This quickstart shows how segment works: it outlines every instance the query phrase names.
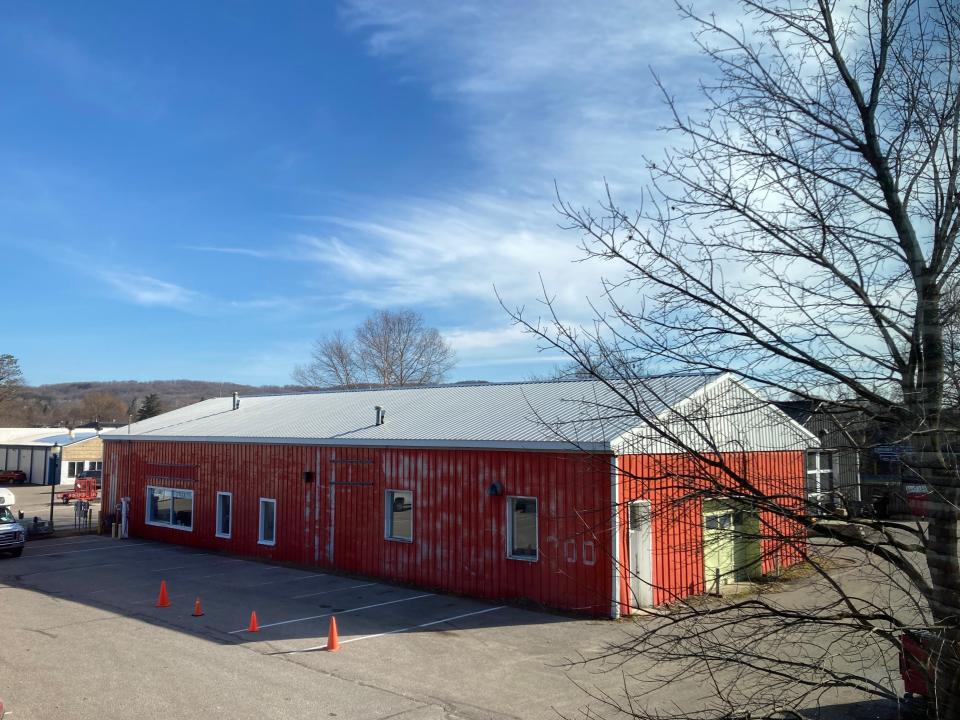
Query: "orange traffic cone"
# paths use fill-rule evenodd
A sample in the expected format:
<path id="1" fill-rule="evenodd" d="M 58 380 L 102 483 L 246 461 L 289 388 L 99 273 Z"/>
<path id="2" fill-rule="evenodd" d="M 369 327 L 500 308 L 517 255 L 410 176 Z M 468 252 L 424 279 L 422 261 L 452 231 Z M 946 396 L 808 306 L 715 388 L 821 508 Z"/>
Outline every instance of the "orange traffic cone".
<path id="1" fill-rule="evenodd" d="M 204 615 L 201 604 L 200 597 L 196 597 L 194 609 L 192 615 L 194 617 L 199 617 Z"/>
<path id="2" fill-rule="evenodd" d="M 328 640 L 326 650 L 333 652 L 338 651 L 340 648 L 338 637 L 337 627 L 335 617 L 331 617 L 329 627 Z"/>
<path id="3" fill-rule="evenodd" d="M 259 627 L 257 619 L 256 612 L 252 610 L 250 620 L 247 632 L 254 633 L 259 632 Z"/>
<path id="4" fill-rule="evenodd" d="M 156 607 L 161 608 L 165 608 L 170 606 L 170 602 L 169 599 L 166 584 L 164 579 L 161 582 L 159 595 L 156 603 Z"/>

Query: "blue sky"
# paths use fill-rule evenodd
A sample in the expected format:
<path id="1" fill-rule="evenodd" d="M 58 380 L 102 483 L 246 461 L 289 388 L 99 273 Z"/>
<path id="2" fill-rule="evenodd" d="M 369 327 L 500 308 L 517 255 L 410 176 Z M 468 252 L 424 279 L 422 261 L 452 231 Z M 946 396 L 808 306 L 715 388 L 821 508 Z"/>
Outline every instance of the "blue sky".
<path id="1" fill-rule="evenodd" d="M 460 359 L 452 379 L 516 380 L 549 369 L 558 359 L 515 331 L 495 299 L 494 285 L 511 304 L 535 304 L 541 276 L 557 297 L 565 319 L 586 320 L 604 268 L 578 262 L 577 236 L 561 230 L 553 207 L 555 181 L 566 199 L 586 205 L 597 203 L 605 178 L 625 203 L 635 199 L 644 182 L 642 155 L 658 155 L 669 139 L 656 129 L 666 121 L 649 69 L 665 76 L 682 101 L 692 96 L 701 64 L 686 27 L 667 4 L 644 2 L 476 2 L 356 0 L 348 2 L 7 3 L 0 11 L 0 235 L 4 294 L 0 351 L 16 355 L 30 384 L 84 380 L 191 378 L 262 384 L 287 384 L 293 366 L 306 360 L 313 339 L 336 328 L 352 328 L 374 308 L 413 307 L 452 341 Z"/>

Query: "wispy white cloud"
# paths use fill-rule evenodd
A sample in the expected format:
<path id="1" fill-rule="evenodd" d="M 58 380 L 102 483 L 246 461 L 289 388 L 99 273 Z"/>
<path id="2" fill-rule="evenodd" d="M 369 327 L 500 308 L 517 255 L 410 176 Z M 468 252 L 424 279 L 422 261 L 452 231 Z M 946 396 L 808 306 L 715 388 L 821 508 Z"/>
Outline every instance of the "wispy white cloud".
<path id="1" fill-rule="evenodd" d="M 458 370 L 461 377 L 471 378 L 475 375 L 481 378 L 490 368 L 505 367 L 516 369 L 526 366 L 530 369 L 536 367 L 539 371 L 563 364 L 568 358 L 552 350 L 539 353 L 534 343 L 517 327 L 510 324 L 504 319 L 503 326 L 475 329 L 457 328 L 445 329 L 444 336 L 454 348 L 458 355 Z M 515 379 L 524 379 L 524 375 L 516 376 L 515 370 L 511 373 Z M 531 371 L 525 375 L 532 375 Z"/>
<path id="2" fill-rule="evenodd" d="M 348 0 L 343 13 L 347 26 L 365 34 L 370 52 L 403 64 L 413 80 L 428 83 L 434 93 L 459 107 L 477 158 L 481 158 L 497 183 L 515 184 L 520 176 L 581 186 L 605 177 L 625 187 L 643 180 L 643 152 L 659 149 L 666 140 L 656 130 L 664 121 L 660 96 L 652 81 L 651 70 L 669 77 L 671 90 L 681 100 L 695 92 L 697 77 L 704 66 L 690 35 L 693 28 L 681 20 L 670 2 L 654 6 L 629 0 L 607 0 L 599 5 L 567 0 L 516 3 L 415 1 L 400 4 L 384 0 Z M 703 12 L 729 12 L 731 3 L 697 2 Z"/>
<path id="3" fill-rule="evenodd" d="M 367 305 L 442 304 L 458 299 L 486 301 L 474 321 L 488 325 L 495 308 L 494 285 L 509 303 L 530 304 L 540 292 L 540 278 L 569 316 L 584 319 L 591 314 L 586 298 L 600 294 L 599 277 L 606 268 L 580 262 L 579 237 L 557 227 L 560 220 L 553 207 L 556 182 L 564 199 L 591 206 L 601 198 L 606 181 L 627 206 L 638 198 L 646 177 L 644 156 L 658 157 L 667 139 L 657 129 L 667 121 L 650 69 L 668 74 L 679 97 L 693 94 L 701 65 L 690 31 L 669 4 L 654 8 L 631 0 L 610 0 L 600 8 L 573 0 L 521 3 L 457 2 L 414 0 L 400 4 L 382 0 L 347 0 L 342 13 L 346 26 L 364 37 L 371 55 L 401 66 L 409 81 L 428 85 L 434 94 L 455 109 L 482 180 L 427 199 L 393 197 L 366 203 L 356 216 L 325 218 L 328 232 L 300 238 L 306 258 L 332 267 L 352 281 L 344 297 Z"/>
<path id="4" fill-rule="evenodd" d="M 346 299 L 373 306 L 410 305 L 440 305 L 457 300 L 496 302 L 495 290 L 507 298 L 528 297 L 530 289 L 538 287 L 540 275 L 562 283 L 556 290 L 569 302 L 580 302 L 597 288 L 596 277 L 573 263 L 578 256 L 575 239 L 555 227 L 556 219 L 549 204 L 530 199 L 502 198 L 479 194 L 443 201 L 402 201 L 396 210 L 383 206 L 385 219 L 328 218 L 328 224 L 337 234 L 301 236 L 302 258 L 331 267 L 349 280 L 343 294 Z"/>
<path id="5" fill-rule="evenodd" d="M 315 311 L 316 307 L 333 308 L 328 296 L 308 295 L 275 295 L 262 297 L 230 298 L 214 297 L 208 294 L 140 272 L 119 270 L 105 270 L 97 273 L 99 278 L 121 299 L 133 304 L 149 307 L 169 308 L 196 315 L 213 316 L 227 316 L 254 312 L 277 316 L 300 315 Z"/>
<path id="6" fill-rule="evenodd" d="M 270 251 L 252 248 L 223 246 L 197 246 L 187 245 L 184 249 L 200 252 L 220 254 L 238 255 L 261 259 L 273 257 L 276 254 Z"/>
<path id="7" fill-rule="evenodd" d="M 127 300 L 139 305 L 155 307 L 166 307 L 182 310 L 188 310 L 198 305 L 204 299 L 202 294 L 179 285 L 139 273 L 118 271 L 100 271 L 100 277 L 122 297 Z"/>

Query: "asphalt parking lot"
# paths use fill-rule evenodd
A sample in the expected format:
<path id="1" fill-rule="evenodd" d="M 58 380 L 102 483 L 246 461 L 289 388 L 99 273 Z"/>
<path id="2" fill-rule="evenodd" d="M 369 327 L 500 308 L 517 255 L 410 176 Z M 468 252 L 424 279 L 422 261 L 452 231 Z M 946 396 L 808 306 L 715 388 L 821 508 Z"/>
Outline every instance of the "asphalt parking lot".
<path id="1" fill-rule="evenodd" d="M 557 711 L 573 714 L 588 700 L 571 680 L 566 662 L 574 652 L 599 652 L 617 626 L 604 621 L 570 618 L 349 577 L 251 561 L 153 542 L 84 536 L 30 542 L 21 559 L 0 560 L 0 633 L 6 648 L 0 660 L 0 691 L 12 718 L 194 717 L 198 709 L 191 702 L 220 707 L 216 717 L 329 717 L 385 718 L 557 718 Z M 330 619 L 336 615 L 341 651 L 325 651 Z M 105 688 L 137 688 L 120 694 L 125 713 L 117 714 Z M 166 580 L 171 607 L 155 608 L 161 579 Z M 256 611 L 261 631 L 247 633 L 251 610 Z M 203 617 L 192 617 L 196 597 L 202 601 Z M 284 688 L 295 684 L 270 701 L 268 688 Z M 65 698 L 84 698 L 82 707 L 70 707 Z M 68 671 L 73 664 L 83 669 L 80 678 Z M 31 665 L 22 668 L 13 658 L 26 658 Z M 179 688 L 173 695 L 163 690 L 167 684 Z M 203 701 L 188 700 L 194 691 Z"/>
<path id="2" fill-rule="evenodd" d="M 242 719 L 327 717 L 418 720 L 499 718 L 622 717 L 605 705 L 603 695 L 621 697 L 627 672 L 634 683 L 654 666 L 640 654 L 621 666 L 622 656 L 606 656 L 611 646 L 628 640 L 635 622 L 652 622 L 651 618 L 618 622 L 566 617 L 308 569 L 270 564 L 139 539 L 117 540 L 93 535 L 31 541 L 19 559 L 0 559 L 0 694 L 11 720 L 227 718 Z M 709 689 L 678 674 L 669 691 L 646 699 L 651 708 L 664 710 L 711 695 Z M 336 616 L 341 650 L 326 651 L 330 617 Z M 171 607 L 155 608 L 161 579 L 166 581 Z M 858 717 L 854 705 L 841 705 L 823 717 Z M 783 589 L 782 600 L 812 592 L 802 584 Z M 860 586 L 867 580 L 852 566 L 844 577 Z M 261 631 L 247 632 L 251 612 L 256 611 Z M 193 617 L 195 598 L 200 598 L 204 615 Z M 889 715 L 869 706 L 870 717 Z"/>

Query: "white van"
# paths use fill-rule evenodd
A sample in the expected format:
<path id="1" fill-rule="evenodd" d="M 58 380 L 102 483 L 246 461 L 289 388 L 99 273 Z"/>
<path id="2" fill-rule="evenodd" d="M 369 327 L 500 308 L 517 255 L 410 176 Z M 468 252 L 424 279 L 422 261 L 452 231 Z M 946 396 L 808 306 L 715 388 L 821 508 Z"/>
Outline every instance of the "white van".
<path id="1" fill-rule="evenodd" d="M 22 554 L 25 543 L 26 535 L 26 530 L 19 522 L 9 506 L 4 505 L 0 505 L 0 553 L 9 553 L 14 557 L 18 557 Z"/>

